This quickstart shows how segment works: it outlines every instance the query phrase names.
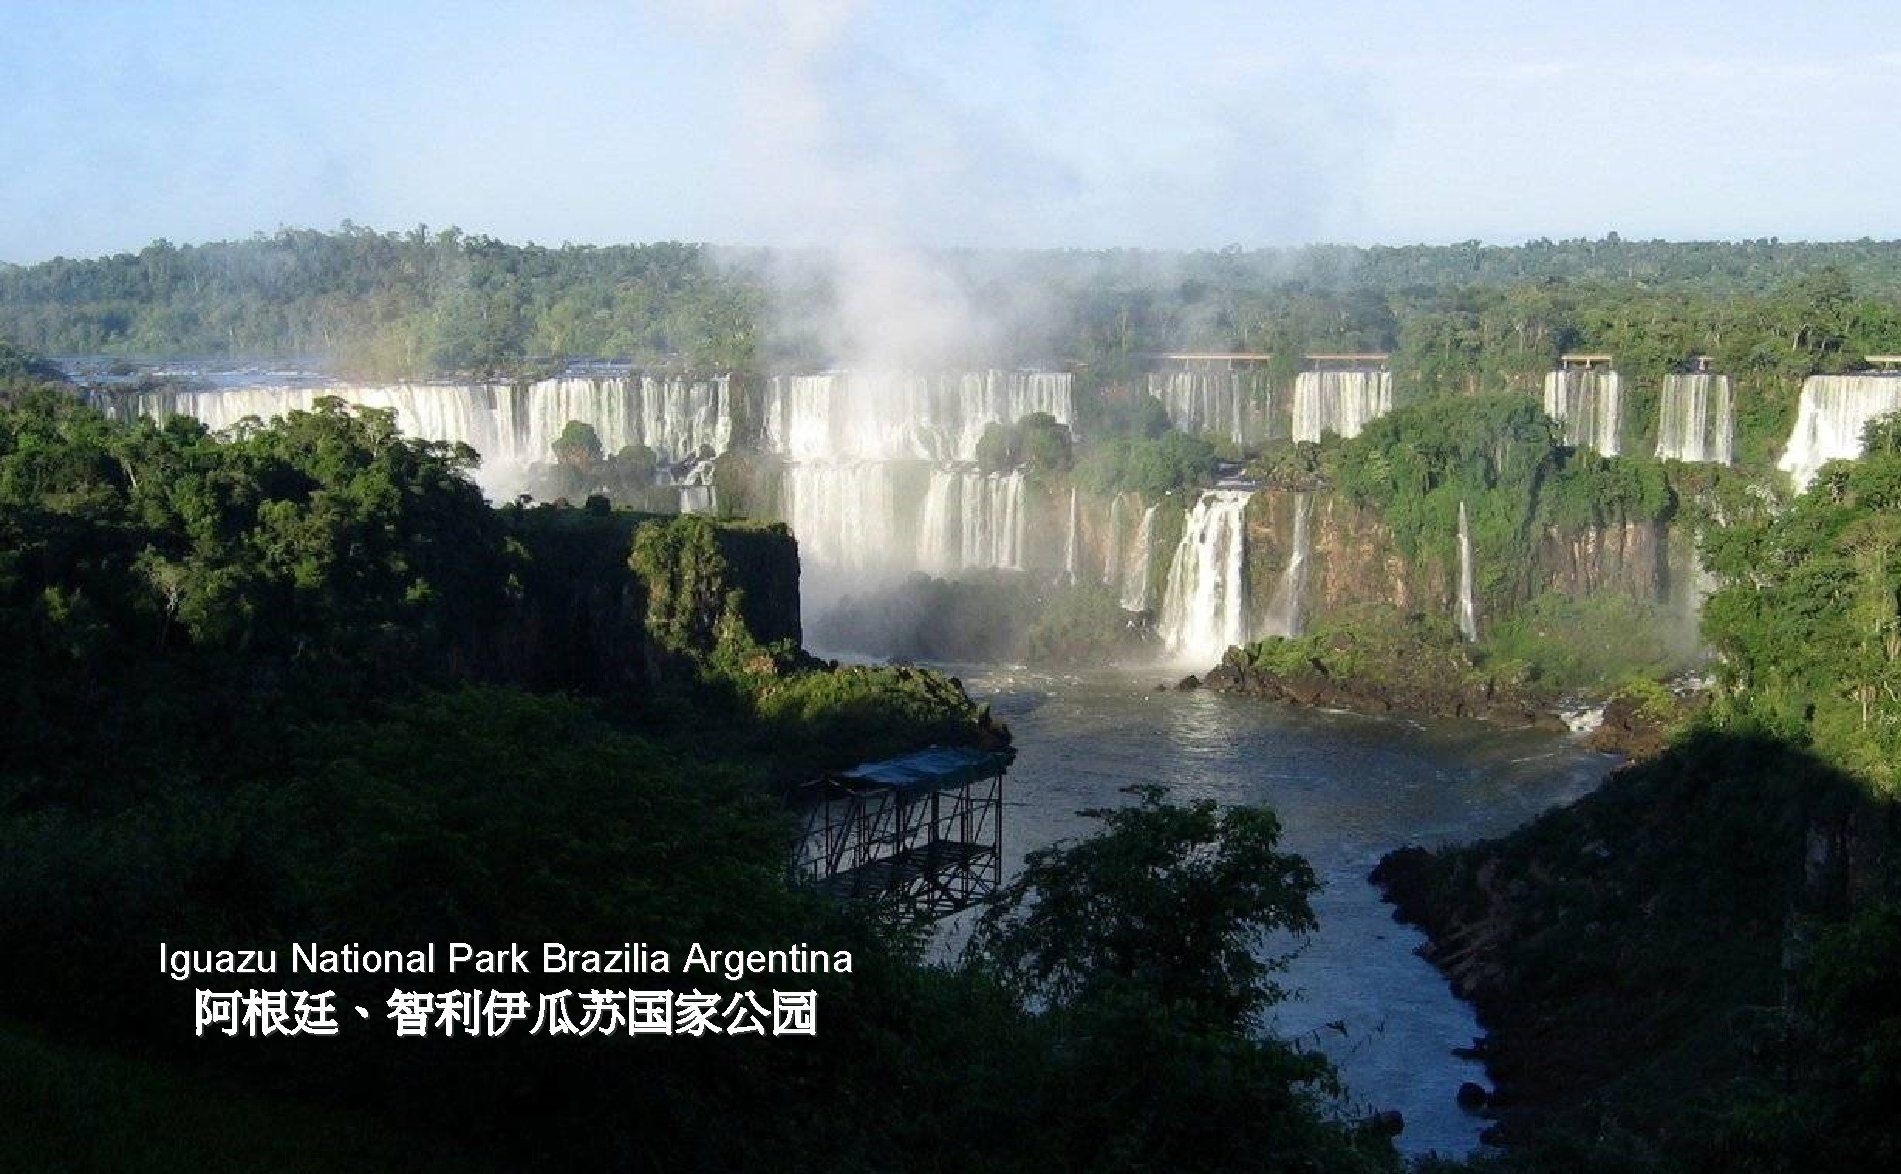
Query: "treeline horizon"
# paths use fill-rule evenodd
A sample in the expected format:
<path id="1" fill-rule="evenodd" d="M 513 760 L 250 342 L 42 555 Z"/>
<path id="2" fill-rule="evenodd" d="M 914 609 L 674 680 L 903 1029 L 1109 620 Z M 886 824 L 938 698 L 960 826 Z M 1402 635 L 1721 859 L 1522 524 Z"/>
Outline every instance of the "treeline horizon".
<path id="1" fill-rule="evenodd" d="M 965 354 L 946 357 L 985 365 L 1071 365 L 1107 382 L 1125 377 L 1156 352 L 1190 349 L 1276 352 L 1367 350 L 1393 352 L 1396 373 L 1423 393 L 1516 387 L 1567 348 L 1613 349 L 1643 372 L 1709 353 L 1733 373 L 1839 371 L 1878 349 L 1901 349 L 1901 241 L 1630 241 L 1613 234 L 1594 240 L 1202 250 L 946 249 L 910 253 L 974 319 Z M 285 228 L 245 240 L 180 245 L 161 239 L 136 252 L 0 267 L 0 336 L 43 354 L 227 359 L 322 358 L 340 374 L 396 378 L 454 374 L 525 376 L 572 357 L 603 357 L 678 369 L 756 370 L 849 360 L 823 324 L 838 313 L 840 279 L 827 251 L 676 243 L 519 245 L 453 228 L 383 232 L 347 223 L 335 231 Z"/>

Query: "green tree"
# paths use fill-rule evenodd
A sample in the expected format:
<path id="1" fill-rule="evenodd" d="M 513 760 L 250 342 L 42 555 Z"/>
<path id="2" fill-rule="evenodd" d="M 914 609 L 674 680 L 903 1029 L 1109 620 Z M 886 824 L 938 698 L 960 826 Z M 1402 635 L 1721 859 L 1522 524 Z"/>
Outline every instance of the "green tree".
<path id="1" fill-rule="evenodd" d="M 1086 1002 L 1130 986 L 1164 1006 L 1181 1009 L 1197 1020 L 1241 1030 L 1282 994 L 1270 978 L 1287 960 L 1263 954 L 1270 933 L 1307 934 L 1317 926 L 1309 900 L 1319 883 L 1303 858 L 1279 850 L 1280 826 L 1275 814 L 1262 806 L 1219 810 L 1211 799 L 1181 806 L 1166 800 L 1164 787 L 1128 788 L 1140 801 L 1132 807 L 1086 811 L 1104 826 L 1093 838 L 1032 851 L 1022 872 L 982 914 L 972 938 L 968 956 L 1020 996 L 1055 1008 Z"/>

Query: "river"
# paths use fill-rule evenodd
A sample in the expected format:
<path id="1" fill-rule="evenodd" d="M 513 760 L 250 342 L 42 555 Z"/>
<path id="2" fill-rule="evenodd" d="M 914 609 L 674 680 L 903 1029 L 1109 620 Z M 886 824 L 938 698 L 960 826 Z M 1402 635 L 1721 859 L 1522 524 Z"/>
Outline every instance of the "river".
<path id="1" fill-rule="evenodd" d="M 1005 871 L 1015 873 L 1028 851 L 1091 830 L 1079 809 L 1130 803 L 1122 787 L 1159 782 L 1179 801 L 1208 797 L 1224 804 L 1267 804 L 1279 813 L 1286 847 L 1305 855 L 1325 885 L 1313 902 L 1320 925 L 1281 980 L 1294 996 L 1278 1008 L 1271 1031 L 1330 1054 L 1346 1079 L 1355 1113 L 1397 1108 L 1405 1117 L 1400 1151 L 1462 1156 L 1474 1148 L 1485 1121 L 1458 1108 L 1454 1095 L 1463 1080 L 1490 1084 L 1480 1065 L 1452 1054 L 1480 1034 L 1472 1009 L 1453 995 L 1445 979 L 1414 952 L 1423 937 L 1397 922 L 1365 877 L 1384 853 L 1405 843 L 1438 846 L 1502 833 L 1592 788 L 1614 760 L 1585 750 L 1568 737 L 1459 722 L 1429 722 L 1294 709 L 1210 692 L 1158 692 L 1159 672 L 1066 677 L 984 669 L 964 675 L 966 687 L 1012 727 L 1020 753 L 1005 783 Z"/>

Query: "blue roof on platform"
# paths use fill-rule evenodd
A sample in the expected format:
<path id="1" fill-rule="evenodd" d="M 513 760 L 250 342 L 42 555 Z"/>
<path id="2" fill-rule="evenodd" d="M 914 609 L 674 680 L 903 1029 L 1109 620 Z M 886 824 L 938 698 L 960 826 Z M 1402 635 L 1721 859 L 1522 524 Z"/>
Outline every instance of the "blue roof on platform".
<path id="1" fill-rule="evenodd" d="M 1014 757 L 1014 750 L 986 750 L 963 747 L 932 747 L 896 757 L 864 764 L 840 773 L 839 778 L 857 783 L 896 788 L 942 788 L 1002 774 Z"/>

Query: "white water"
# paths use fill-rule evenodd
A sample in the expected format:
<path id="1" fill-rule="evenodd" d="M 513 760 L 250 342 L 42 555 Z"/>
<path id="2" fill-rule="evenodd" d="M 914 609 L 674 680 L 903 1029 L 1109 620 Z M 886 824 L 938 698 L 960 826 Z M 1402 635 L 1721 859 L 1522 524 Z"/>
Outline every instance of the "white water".
<path id="1" fill-rule="evenodd" d="M 249 417 L 265 421 L 312 409 L 316 400 L 330 395 L 356 406 L 395 411 L 397 428 L 408 437 L 469 445 L 484 458 L 475 480 L 494 496 L 524 487 L 530 467 L 551 462 L 554 443 L 571 420 L 591 425 L 608 456 L 632 445 L 647 445 L 667 464 L 690 459 L 704 449 L 722 452 L 731 445 L 733 427 L 728 377 L 703 378 L 627 376 L 599 378 L 558 378 L 529 383 L 406 383 L 362 385 L 297 382 L 196 391 L 166 391 L 94 397 L 96 405 L 116 416 L 145 415 L 161 421 L 175 415 L 191 416 L 220 432 Z"/>
<path id="2" fill-rule="evenodd" d="M 1324 433 L 1331 432 L 1347 438 L 1357 436 L 1366 423 L 1392 411 L 1392 383 L 1390 372 L 1365 370 L 1301 372 L 1296 378 L 1292 414 L 1292 436 L 1295 441 L 1318 442 Z"/>
<path id="3" fill-rule="evenodd" d="M 1798 492 L 1806 490 L 1823 464 L 1835 459 L 1854 459 L 1862 454 L 1862 433 L 1870 420 L 1901 410 L 1901 374 L 1873 375 L 1820 375 L 1808 377 L 1801 391 L 1797 420 L 1778 467 L 1790 474 Z"/>
<path id="4" fill-rule="evenodd" d="M 786 469 L 783 495 L 787 518 L 798 541 L 802 573 L 822 593 L 826 581 L 873 576 L 880 578 L 910 570 L 910 559 L 895 560 L 900 534 L 910 535 L 909 529 L 901 527 L 896 465 L 873 462 L 794 465 Z"/>
<path id="5" fill-rule="evenodd" d="M 994 371 L 939 375 L 841 372 L 772 378 L 766 390 L 765 423 L 767 447 L 795 461 L 893 460 L 974 461 L 984 428 L 993 423 L 1009 424 L 1040 411 L 1065 424 L 1071 420 L 1071 378 L 1067 373 Z"/>
<path id="6" fill-rule="evenodd" d="M 1080 582 L 1079 509 L 1077 491 L 1072 485 L 1069 496 L 1064 556 L 1064 582 L 1072 587 Z"/>
<path id="7" fill-rule="evenodd" d="M 1171 563 L 1159 625 L 1169 659 L 1207 669 L 1218 662 L 1228 647 L 1247 643 L 1248 633 L 1244 551 L 1245 509 L 1252 491 L 1216 490 L 1205 492 L 1188 515 L 1185 531 Z"/>
<path id="8" fill-rule="evenodd" d="M 1730 379 L 1726 375 L 1703 373 L 1685 373 L 1667 375 L 1663 387 L 1656 455 L 1659 459 L 1727 464 L 1733 464 L 1734 409 Z"/>
<path id="9" fill-rule="evenodd" d="M 764 438 L 768 449 L 787 458 L 786 517 L 800 541 L 808 604 L 821 606 L 844 591 L 876 586 L 917 570 L 945 578 L 978 569 L 1022 569 L 1025 560 L 1026 488 L 1022 474 L 984 474 L 970 467 L 985 429 L 1038 412 L 1069 422 L 1071 377 L 1066 373 L 992 371 L 937 375 L 843 372 L 773 378 L 765 391 Z M 1073 506 L 1071 543 L 1063 569 L 1074 578 L 1079 566 Z"/>
<path id="10" fill-rule="evenodd" d="M 1478 620 L 1474 595 L 1474 574 L 1472 548 L 1466 503 L 1462 500 L 1459 505 L 1458 523 L 1459 575 L 1457 621 L 1460 632 L 1468 642 L 1475 642 L 1479 639 Z"/>
<path id="11" fill-rule="evenodd" d="M 1152 605 L 1150 582 L 1150 571 L 1153 555 L 1153 530 L 1158 505 L 1150 505 L 1145 510 L 1139 525 L 1135 542 L 1122 566 L 1121 590 L 1121 606 L 1123 610 L 1140 612 L 1149 610 Z"/>
<path id="12" fill-rule="evenodd" d="M 1219 435 L 1241 447 L 1257 447 L 1268 438 L 1272 399 L 1264 372 L 1193 363 L 1183 370 L 1150 373 L 1147 390 L 1162 403 L 1174 428 L 1187 433 Z"/>
<path id="13" fill-rule="evenodd" d="M 1017 569 L 1023 566 L 1026 524 L 1025 481 L 1021 474 L 986 474 L 970 468 L 932 468 L 921 500 L 906 489 L 922 472 L 901 462 L 865 462 L 796 464 L 785 470 L 786 514 L 799 544 L 808 597 L 822 600 L 843 591 L 878 584 L 919 570 L 945 578 L 975 569 Z"/>
<path id="14" fill-rule="evenodd" d="M 1304 626 L 1307 571 L 1311 550 L 1310 522 L 1312 510 L 1312 494 L 1302 492 L 1295 494 L 1290 553 L 1270 605 L 1266 620 L 1269 634 L 1285 637 L 1300 636 Z"/>
<path id="15" fill-rule="evenodd" d="M 1122 495 L 1118 494 L 1111 500 L 1102 583 L 1111 586 L 1119 585 L 1123 550 L 1122 543 L 1123 507 Z"/>
<path id="16" fill-rule="evenodd" d="M 1563 426 L 1563 443 L 1571 447 L 1593 449 L 1605 456 L 1619 456 L 1622 421 L 1621 378 L 1617 372 L 1602 368 L 1573 368 L 1546 373 L 1544 385 L 1544 406 L 1546 413 Z"/>

